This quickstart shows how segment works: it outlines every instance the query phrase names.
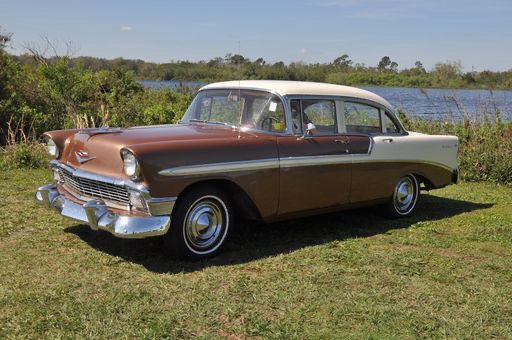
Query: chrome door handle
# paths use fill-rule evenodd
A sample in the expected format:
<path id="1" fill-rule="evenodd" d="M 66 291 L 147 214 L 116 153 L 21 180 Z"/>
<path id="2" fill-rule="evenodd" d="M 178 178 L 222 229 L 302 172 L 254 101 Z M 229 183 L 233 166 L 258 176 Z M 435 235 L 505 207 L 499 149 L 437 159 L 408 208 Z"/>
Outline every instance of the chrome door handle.
<path id="1" fill-rule="evenodd" d="M 334 142 L 338 144 L 349 144 L 350 142 L 350 140 L 348 139 L 335 139 Z"/>
<path id="2" fill-rule="evenodd" d="M 383 139 L 382 140 L 382 141 L 388 143 L 392 143 L 393 142 L 393 138 L 385 138 Z"/>

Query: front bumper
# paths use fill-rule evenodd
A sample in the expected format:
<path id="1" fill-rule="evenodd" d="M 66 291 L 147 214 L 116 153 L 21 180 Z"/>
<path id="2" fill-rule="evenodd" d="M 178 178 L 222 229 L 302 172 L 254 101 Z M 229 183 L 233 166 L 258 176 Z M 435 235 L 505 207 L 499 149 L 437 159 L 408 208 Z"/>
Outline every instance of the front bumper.
<path id="1" fill-rule="evenodd" d="M 134 216 L 115 213 L 109 210 L 105 203 L 99 199 L 90 200 L 82 204 L 74 202 L 58 192 L 56 186 L 52 184 L 42 186 L 38 189 L 35 195 L 36 200 L 42 205 L 55 210 L 63 216 L 89 225 L 94 230 L 103 230 L 121 238 L 143 238 L 162 235 L 166 233 L 170 228 L 171 216 Z"/>

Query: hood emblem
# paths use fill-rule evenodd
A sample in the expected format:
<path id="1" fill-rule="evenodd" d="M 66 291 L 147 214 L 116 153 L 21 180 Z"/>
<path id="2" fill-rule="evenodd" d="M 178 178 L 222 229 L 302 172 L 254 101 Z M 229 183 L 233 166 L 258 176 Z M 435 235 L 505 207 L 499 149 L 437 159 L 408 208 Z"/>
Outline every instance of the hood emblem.
<path id="1" fill-rule="evenodd" d="M 75 152 L 76 159 L 77 159 L 79 163 L 83 164 L 83 163 L 87 162 L 96 158 L 95 156 L 90 157 L 88 152 L 86 151 L 77 151 L 79 152 Z"/>

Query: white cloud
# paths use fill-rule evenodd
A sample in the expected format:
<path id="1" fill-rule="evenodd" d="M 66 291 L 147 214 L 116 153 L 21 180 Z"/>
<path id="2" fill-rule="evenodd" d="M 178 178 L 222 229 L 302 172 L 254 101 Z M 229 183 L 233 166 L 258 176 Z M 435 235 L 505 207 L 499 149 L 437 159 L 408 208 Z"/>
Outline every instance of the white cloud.
<path id="1" fill-rule="evenodd" d="M 129 26 L 122 26 L 121 25 L 120 30 L 124 32 L 132 31 L 133 29 L 133 27 Z"/>
<path id="2" fill-rule="evenodd" d="M 299 50 L 299 53 L 303 55 L 308 53 L 308 50 L 305 48 L 303 48 Z"/>

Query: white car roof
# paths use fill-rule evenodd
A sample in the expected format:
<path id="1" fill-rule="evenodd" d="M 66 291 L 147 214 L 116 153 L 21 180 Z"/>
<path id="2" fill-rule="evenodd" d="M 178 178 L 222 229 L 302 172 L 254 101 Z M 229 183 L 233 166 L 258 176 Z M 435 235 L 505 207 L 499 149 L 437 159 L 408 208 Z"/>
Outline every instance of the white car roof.
<path id="1" fill-rule="evenodd" d="M 220 82 L 209 84 L 199 90 L 216 89 L 239 89 L 254 89 L 267 91 L 276 93 L 282 96 L 304 95 L 323 96 L 335 96 L 359 98 L 376 102 L 388 108 L 393 108 L 386 100 L 374 93 L 354 87 L 324 83 L 312 82 L 269 80 L 244 80 L 240 81 L 232 81 Z"/>

